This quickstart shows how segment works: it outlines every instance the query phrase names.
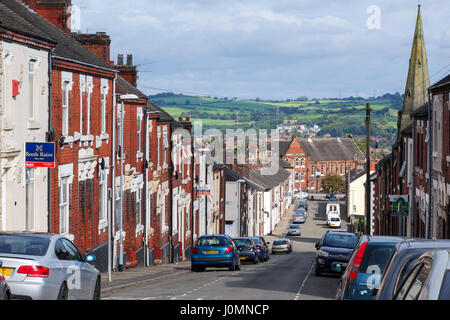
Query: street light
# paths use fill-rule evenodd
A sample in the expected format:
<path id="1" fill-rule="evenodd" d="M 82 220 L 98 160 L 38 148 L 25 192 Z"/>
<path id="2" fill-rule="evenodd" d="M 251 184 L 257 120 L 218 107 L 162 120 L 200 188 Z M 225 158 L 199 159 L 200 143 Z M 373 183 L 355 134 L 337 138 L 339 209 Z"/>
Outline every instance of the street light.
<path id="1" fill-rule="evenodd" d="M 120 135 L 119 139 L 120 157 L 120 203 L 119 208 L 120 208 L 119 231 L 119 256 L 118 271 L 121 272 L 123 271 L 123 239 L 122 235 L 123 231 L 123 135 L 124 127 L 123 129 L 124 113 L 124 100 L 135 100 L 140 99 L 136 95 L 132 94 L 127 94 L 125 95 L 120 95 L 121 104 L 120 121 L 119 126 L 120 124 Z"/>

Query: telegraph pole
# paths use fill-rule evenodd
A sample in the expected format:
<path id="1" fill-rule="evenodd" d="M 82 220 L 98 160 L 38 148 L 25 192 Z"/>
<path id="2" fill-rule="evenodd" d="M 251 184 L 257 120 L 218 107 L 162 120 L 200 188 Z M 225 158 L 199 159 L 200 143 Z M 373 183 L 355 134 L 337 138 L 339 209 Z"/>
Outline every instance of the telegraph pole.
<path id="1" fill-rule="evenodd" d="M 369 102 L 366 105 L 366 174 L 365 197 L 366 195 L 365 204 L 366 208 L 365 227 L 365 234 L 370 235 L 371 226 L 370 215 L 370 207 L 371 209 L 370 200 L 371 199 L 370 194 L 371 190 L 370 185 L 370 168 L 371 164 L 370 153 L 370 113 L 371 111 Z"/>

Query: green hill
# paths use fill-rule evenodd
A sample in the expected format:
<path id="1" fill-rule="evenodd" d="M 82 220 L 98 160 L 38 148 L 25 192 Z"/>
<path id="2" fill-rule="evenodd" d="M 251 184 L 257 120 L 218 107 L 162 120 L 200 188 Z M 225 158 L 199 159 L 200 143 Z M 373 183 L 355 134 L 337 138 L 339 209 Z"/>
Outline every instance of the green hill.
<path id="1" fill-rule="evenodd" d="M 320 135 L 330 134 L 336 137 L 351 134 L 355 136 L 365 135 L 365 103 L 371 103 L 372 135 L 390 139 L 396 134 L 397 118 L 397 113 L 401 108 L 403 97 L 399 94 L 387 94 L 379 97 L 367 99 L 353 97 L 341 99 L 333 98 L 329 99 L 302 101 L 298 100 L 276 101 L 242 100 L 226 98 L 199 97 L 167 93 L 159 93 L 149 98 L 165 110 L 176 119 L 180 116 L 190 116 L 192 121 L 201 120 L 205 129 L 214 127 L 219 129 L 234 128 L 274 129 L 280 124 L 288 122 L 294 124 L 317 125 L 321 127 Z"/>

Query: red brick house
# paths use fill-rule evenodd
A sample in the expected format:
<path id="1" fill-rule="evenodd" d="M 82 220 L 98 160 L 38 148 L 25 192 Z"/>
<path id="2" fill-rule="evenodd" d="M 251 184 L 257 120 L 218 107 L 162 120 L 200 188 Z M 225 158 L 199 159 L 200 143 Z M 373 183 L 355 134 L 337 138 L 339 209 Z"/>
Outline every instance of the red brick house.
<path id="1" fill-rule="evenodd" d="M 365 161 L 365 157 L 351 138 L 329 138 L 299 139 L 295 137 L 288 143 L 280 142 L 280 154 L 282 159 L 289 162 L 293 168 L 295 188 L 299 191 L 318 192 L 322 191 L 322 179 L 329 174 L 338 174 L 342 176 L 344 180 L 350 169 L 356 168 L 358 164 Z"/>

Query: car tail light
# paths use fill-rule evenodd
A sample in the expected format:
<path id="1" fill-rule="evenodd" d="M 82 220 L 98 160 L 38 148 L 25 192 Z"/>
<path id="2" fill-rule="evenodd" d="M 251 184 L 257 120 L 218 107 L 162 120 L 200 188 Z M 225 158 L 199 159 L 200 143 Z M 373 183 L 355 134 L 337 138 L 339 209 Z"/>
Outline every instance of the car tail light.
<path id="1" fill-rule="evenodd" d="M 199 254 L 198 250 L 194 247 L 192 250 L 192 253 L 195 254 Z"/>
<path id="2" fill-rule="evenodd" d="M 47 278 L 49 275 L 49 269 L 45 267 L 41 266 L 22 266 L 18 269 L 17 273 L 20 274 L 26 274 L 28 278 L 29 277 L 38 277 Z"/>
<path id="3" fill-rule="evenodd" d="M 230 246 L 225 250 L 225 254 L 233 252 L 233 248 L 234 247 Z"/>
<path id="4" fill-rule="evenodd" d="M 257 248 L 258 250 L 262 250 L 262 247 L 258 245 Z"/>
<path id="5" fill-rule="evenodd" d="M 356 279 L 358 274 L 359 268 L 367 246 L 367 242 L 364 242 L 360 247 L 351 266 L 350 267 L 350 271 L 349 276 L 347 282 L 349 285 L 353 285 L 356 283 Z"/>

